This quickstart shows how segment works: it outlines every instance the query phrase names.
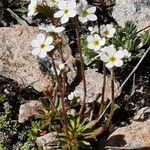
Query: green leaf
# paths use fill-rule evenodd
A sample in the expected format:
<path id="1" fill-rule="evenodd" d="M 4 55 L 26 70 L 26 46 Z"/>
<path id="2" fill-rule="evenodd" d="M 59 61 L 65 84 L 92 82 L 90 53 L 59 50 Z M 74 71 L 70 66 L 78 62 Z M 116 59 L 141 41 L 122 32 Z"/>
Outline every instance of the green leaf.
<path id="1" fill-rule="evenodd" d="M 20 7 L 22 8 L 13 9 L 13 13 L 14 12 L 27 13 L 28 11 L 29 10 L 24 7 Z"/>
<path id="2" fill-rule="evenodd" d="M 7 10 L 21 25 L 28 25 L 26 21 L 21 18 L 15 13 L 10 9 L 8 7 Z"/>
<path id="3" fill-rule="evenodd" d="M 99 127 L 101 128 L 96 129 L 92 132 L 85 134 L 84 135 L 85 140 L 86 139 L 90 139 L 95 137 L 99 135 L 101 132 L 102 134 L 103 128 L 104 127 Z"/>
<path id="4" fill-rule="evenodd" d="M 89 129 L 96 125 L 96 123 L 99 121 L 97 120 L 93 120 L 89 122 L 85 127 L 85 129 Z"/>

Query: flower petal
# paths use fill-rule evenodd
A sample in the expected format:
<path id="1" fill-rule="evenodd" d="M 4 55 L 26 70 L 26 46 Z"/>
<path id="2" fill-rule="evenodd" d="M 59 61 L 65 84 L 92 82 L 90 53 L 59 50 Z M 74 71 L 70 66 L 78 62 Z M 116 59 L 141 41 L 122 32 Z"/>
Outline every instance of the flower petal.
<path id="1" fill-rule="evenodd" d="M 40 51 L 40 49 L 36 48 L 32 50 L 32 55 L 36 55 L 35 56 L 39 55 Z"/>
<path id="2" fill-rule="evenodd" d="M 86 23 L 88 21 L 87 17 L 85 17 L 79 16 L 78 18 L 81 23 Z"/>
<path id="3" fill-rule="evenodd" d="M 92 35 L 89 35 L 87 38 L 88 43 L 89 43 L 93 42 L 94 38 Z"/>
<path id="4" fill-rule="evenodd" d="M 47 36 L 45 43 L 46 45 L 50 45 L 53 41 L 53 39 L 50 35 L 48 38 Z"/>
<path id="5" fill-rule="evenodd" d="M 41 43 L 45 42 L 45 38 L 46 38 L 44 34 L 43 33 L 39 33 L 36 37 L 36 40 L 40 43 Z"/>
<path id="6" fill-rule="evenodd" d="M 96 21 L 97 20 L 97 16 L 94 14 L 90 14 L 87 16 L 90 21 Z"/>
<path id="7" fill-rule="evenodd" d="M 100 42 L 100 46 L 106 45 L 105 44 L 105 40 L 106 42 L 105 38 L 102 38 Z"/>
<path id="8" fill-rule="evenodd" d="M 47 55 L 46 51 L 42 51 L 38 56 L 41 58 L 45 58 Z"/>
<path id="9" fill-rule="evenodd" d="M 90 13 L 95 13 L 96 9 L 96 7 L 91 7 L 87 9 L 87 12 Z"/>
<path id="10" fill-rule="evenodd" d="M 115 61 L 115 66 L 117 67 L 121 67 L 123 65 L 123 61 L 118 59 L 118 60 Z"/>
<path id="11" fill-rule="evenodd" d="M 54 46 L 53 45 L 49 45 L 51 46 L 47 46 L 44 50 L 47 52 L 50 52 L 53 48 L 54 50 Z"/>
<path id="12" fill-rule="evenodd" d="M 55 18 L 59 18 L 63 16 L 63 11 L 59 11 L 55 13 L 54 16 Z"/>
<path id="13" fill-rule="evenodd" d="M 29 44 L 33 47 L 38 47 L 39 42 L 36 40 L 34 40 Z"/>
<path id="14" fill-rule="evenodd" d="M 63 16 L 61 19 L 61 23 L 63 24 L 68 22 L 69 21 L 69 17 L 67 16 Z"/>
<path id="15" fill-rule="evenodd" d="M 96 47 L 92 44 L 90 43 L 86 46 L 90 49 L 94 49 Z"/>
<path id="16" fill-rule="evenodd" d="M 114 67 L 114 63 L 110 62 L 105 65 L 107 66 L 105 67 L 110 68 Z"/>
<path id="17" fill-rule="evenodd" d="M 55 30 L 56 33 L 59 33 L 65 30 L 65 28 L 63 27 L 56 27 Z"/>
<path id="18" fill-rule="evenodd" d="M 67 2 L 65 1 L 60 1 L 58 4 L 58 8 L 61 10 L 65 9 L 67 6 Z"/>
<path id="19" fill-rule="evenodd" d="M 100 57 L 103 62 L 108 62 L 108 56 L 106 54 L 102 54 Z"/>
<path id="20" fill-rule="evenodd" d="M 107 52 L 108 55 L 111 56 L 109 55 L 114 55 L 116 53 L 116 49 L 108 49 Z"/>
<path id="21" fill-rule="evenodd" d="M 75 10 L 71 10 L 69 14 L 69 17 L 75 17 L 76 15 L 77 14 Z"/>
<path id="22" fill-rule="evenodd" d="M 124 52 L 122 50 L 118 50 L 115 55 L 117 59 L 122 59 L 124 56 Z"/>

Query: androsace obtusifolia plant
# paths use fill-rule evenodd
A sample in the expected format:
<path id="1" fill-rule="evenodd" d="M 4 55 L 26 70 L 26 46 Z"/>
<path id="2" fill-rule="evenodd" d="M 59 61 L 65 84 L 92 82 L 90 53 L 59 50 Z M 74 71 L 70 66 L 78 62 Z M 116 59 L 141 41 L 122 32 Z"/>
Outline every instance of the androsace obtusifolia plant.
<path id="1" fill-rule="evenodd" d="M 28 16 L 31 17 L 36 15 L 39 13 L 49 12 L 50 20 L 50 24 L 43 24 L 39 26 L 39 32 L 35 38 L 31 43 L 33 49 L 32 54 L 42 59 L 49 57 L 51 61 L 52 65 L 51 71 L 52 79 L 52 85 L 46 88 L 44 92 L 46 97 L 50 100 L 50 110 L 42 110 L 42 118 L 46 124 L 51 124 L 52 126 L 51 130 L 56 131 L 58 136 L 56 140 L 57 144 L 63 149 L 73 150 L 77 150 L 82 148 L 91 149 L 89 139 L 95 139 L 99 135 L 103 133 L 108 127 L 111 121 L 114 112 L 115 106 L 114 84 L 115 80 L 115 69 L 123 66 L 125 60 L 131 57 L 131 50 L 125 40 L 123 42 L 123 36 L 127 36 L 123 31 L 120 27 L 116 27 L 113 23 L 100 25 L 101 26 L 97 25 L 96 7 L 90 4 L 85 0 L 76 1 L 74 0 L 31 0 L 28 9 L 29 9 Z M 63 31 L 65 34 L 65 29 L 70 22 L 75 30 L 77 46 L 80 58 L 81 74 L 83 82 L 83 87 L 84 95 L 82 99 L 80 97 L 80 93 L 77 91 L 73 91 L 70 93 L 68 93 L 68 87 L 66 67 L 67 63 L 66 63 L 64 58 L 62 49 L 65 45 L 63 43 Z M 91 62 L 96 59 L 100 60 L 103 64 L 103 87 L 101 93 L 102 93 L 101 100 L 99 103 L 99 110 L 97 113 L 96 117 L 93 117 L 93 107 L 86 107 L 95 102 L 97 100 L 88 100 L 87 95 L 84 62 L 85 49 L 88 50 L 89 54 L 93 53 L 92 57 L 89 57 Z M 106 107 L 106 102 L 104 101 L 106 78 L 106 69 L 110 70 L 111 78 L 111 104 L 108 117 L 105 121 L 103 118 L 103 113 Z M 56 51 L 57 51 L 62 62 L 57 64 L 54 56 Z M 83 35 L 81 31 L 83 25 L 88 31 Z M 56 106 L 56 101 L 59 101 L 60 107 Z M 120 34 L 125 34 L 121 37 L 119 38 Z M 59 126 L 55 127 L 57 123 Z M 129 25 L 131 26 L 131 22 Z M 140 40 L 138 44 L 140 44 Z M 131 30 L 127 31 L 130 32 Z"/>

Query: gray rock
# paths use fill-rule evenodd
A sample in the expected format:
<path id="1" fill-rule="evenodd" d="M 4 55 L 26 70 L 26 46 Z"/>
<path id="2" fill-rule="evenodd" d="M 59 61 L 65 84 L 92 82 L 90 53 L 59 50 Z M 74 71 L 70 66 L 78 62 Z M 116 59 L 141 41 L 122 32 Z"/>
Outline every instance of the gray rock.
<path id="1" fill-rule="evenodd" d="M 21 26 L 17 25 L 18 26 L 0 28 L 0 34 L 1 32 L 0 41 L 0 56 L 1 60 L 0 65 L 0 75 L 2 75 L 15 80 L 20 84 L 24 86 L 28 86 L 29 85 L 33 86 L 36 90 L 41 91 L 46 87 L 51 84 L 49 72 L 49 70 L 44 68 L 51 61 L 48 59 L 43 59 L 41 60 L 34 56 L 32 56 L 31 52 L 32 50 L 30 46 L 30 42 L 34 39 L 38 31 L 38 29 L 34 27 L 25 26 Z M 66 36 L 63 36 L 63 40 L 65 45 L 63 49 L 64 56 L 67 63 L 67 66 L 73 67 L 73 64 L 70 64 L 75 62 L 75 60 L 71 54 L 71 50 L 69 46 L 67 45 L 66 44 L 68 40 Z M 70 82 L 69 80 L 70 84 L 73 80 L 74 75 L 75 77 L 75 73 L 74 70 L 71 74 L 71 72 L 67 73 L 71 75 L 72 76 L 69 78 Z M 39 66 L 42 66 L 44 65 L 43 70 L 42 72 Z M 58 54 L 56 54 L 56 58 L 58 61 Z M 72 71 L 74 69 L 72 68 L 68 70 Z M 48 69 L 50 66 L 49 64 Z M 40 61 L 40 65 L 39 64 Z"/>
<path id="2" fill-rule="evenodd" d="M 33 117 L 35 118 L 39 117 L 39 113 L 38 111 L 40 108 L 41 110 L 43 106 L 42 103 L 36 100 L 32 100 L 26 103 L 21 105 L 19 111 L 18 122 L 20 123 L 24 123 L 24 122 L 29 120 L 29 119 Z"/>
<path id="3" fill-rule="evenodd" d="M 141 148 L 145 149 L 145 150 L 150 148 L 150 119 L 146 118 L 148 119 L 140 120 L 134 120 L 131 124 L 131 125 L 124 127 L 119 128 L 112 133 L 108 139 L 106 144 L 106 148 L 109 149 L 115 149 L 113 150 L 120 149 L 143 149 Z M 147 109 L 143 108 L 137 114 L 135 118 L 136 118 L 140 115 L 144 113 L 143 111 Z"/>
<path id="4" fill-rule="evenodd" d="M 101 94 L 102 93 L 103 79 L 103 74 L 97 72 L 93 69 L 89 69 L 85 71 L 86 82 L 87 90 L 87 101 L 92 101 L 96 98 L 97 94 Z M 110 101 L 111 97 L 111 82 L 110 77 L 107 76 L 106 78 L 106 82 L 105 97 L 104 96 L 105 101 L 109 99 Z M 79 93 L 81 98 L 82 99 L 84 95 L 83 90 L 83 84 L 82 82 L 76 87 L 75 91 L 76 89 Z M 118 91 L 119 87 L 119 83 L 117 82 L 115 82 L 115 95 Z"/>
<path id="5" fill-rule="evenodd" d="M 56 132 L 52 132 L 50 133 L 49 133 L 43 136 L 38 137 L 36 140 L 36 144 L 43 147 L 44 150 L 50 149 L 55 147 L 56 149 L 57 145 L 56 139 L 57 133 Z M 57 149 L 59 149 L 58 147 Z"/>
<path id="6" fill-rule="evenodd" d="M 135 22 L 139 29 L 143 28 L 149 25 L 150 23 L 150 1 L 148 0 L 116 0 L 116 6 L 115 4 L 113 12 L 112 14 L 113 16 L 119 24 L 123 26 L 126 21 L 129 20 L 133 20 L 131 21 Z"/>

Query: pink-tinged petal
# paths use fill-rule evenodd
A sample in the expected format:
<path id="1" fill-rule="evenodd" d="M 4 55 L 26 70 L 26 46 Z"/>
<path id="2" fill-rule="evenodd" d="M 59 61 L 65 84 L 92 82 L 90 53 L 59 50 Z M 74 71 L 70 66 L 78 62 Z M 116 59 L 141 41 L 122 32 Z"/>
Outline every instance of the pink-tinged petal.
<path id="1" fill-rule="evenodd" d="M 61 23 L 63 24 L 68 22 L 69 21 L 69 17 L 65 16 L 64 15 L 61 19 Z"/>
<path id="2" fill-rule="evenodd" d="M 38 56 L 41 58 L 45 58 L 47 55 L 46 51 L 42 51 Z"/>
<path id="3" fill-rule="evenodd" d="M 44 49 L 46 52 L 52 51 L 50 50 L 54 49 L 54 46 L 52 45 L 48 46 Z"/>
<path id="4" fill-rule="evenodd" d="M 91 7 L 87 9 L 87 12 L 90 13 L 95 13 L 96 9 L 96 7 Z"/>
<path id="5" fill-rule="evenodd" d="M 116 49 L 109 49 L 108 48 L 107 53 L 109 56 L 114 55 L 115 55 L 116 51 Z"/>
<path id="6" fill-rule="evenodd" d="M 78 18 L 81 23 L 86 23 L 88 21 L 87 17 L 85 17 L 79 16 Z"/>
<path id="7" fill-rule="evenodd" d="M 45 43 L 46 45 L 50 45 L 53 41 L 53 39 L 50 35 L 48 38 L 47 36 Z"/>
<path id="8" fill-rule="evenodd" d="M 32 55 L 36 55 L 35 56 L 39 55 L 40 51 L 41 53 L 40 49 L 36 48 L 32 50 Z"/>
<path id="9" fill-rule="evenodd" d="M 39 33 L 36 37 L 36 40 L 40 43 L 41 43 L 45 42 L 45 38 L 46 38 L 44 34 L 43 33 Z"/>
<path id="10" fill-rule="evenodd" d="M 100 46 L 106 45 L 105 44 L 105 40 L 106 42 L 105 38 L 102 38 L 100 42 Z"/>
<path id="11" fill-rule="evenodd" d="M 100 57 L 103 62 L 108 62 L 108 56 L 107 55 L 103 53 Z"/>
<path id="12" fill-rule="evenodd" d="M 96 46 L 95 47 L 94 49 L 96 52 L 99 48 L 100 50 L 100 45 Z"/>
<path id="13" fill-rule="evenodd" d="M 115 66 L 117 67 L 121 67 L 123 65 L 123 61 L 118 59 L 118 60 L 115 61 Z"/>
<path id="14" fill-rule="evenodd" d="M 105 65 L 107 66 L 105 67 L 110 68 L 114 67 L 114 63 L 110 62 Z"/>
<path id="15" fill-rule="evenodd" d="M 124 56 L 124 52 L 122 50 L 118 50 L 115 55 L 117 59 L 122 59 Z"/>
<path id="16" fill-rule="evenodd" d="M 97 20 L 97 16 L 94 14 L 90 14 L 86 17 L 88 17 L 88 20 L 92 21 L 96 21 Z"/>
<path id="17" fill-rule="evenodd" d="M 54 14 L 54 18 L 59 18 L 63 16 L 63 11 L 59 11 Z"/>
<path id="18" fill-rule="evenodd" d="M 65 9 L 67 6 L 67 2 L 64 1 L 60 1 L 58 4 L 58 8 L 61 10 Z"/>
<path id="19" fill-rule="evenodd" d="M 92 44 L 88 44 L 87 47 L 90 49 L 94 49 L 96 47 Z"/>
<path id="20" fill-rule="evenodd" d="M 96 40 L 101 40 L 101 38 L 98 34 L 94 34 L 95 41 Z"/>
<path id="21" fill-rule="evenodd" d="M 29 44 L 33 47 L 38 47 L 39 42 L 36 40 L 34 40 Z"/>

